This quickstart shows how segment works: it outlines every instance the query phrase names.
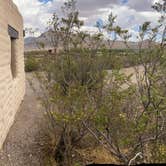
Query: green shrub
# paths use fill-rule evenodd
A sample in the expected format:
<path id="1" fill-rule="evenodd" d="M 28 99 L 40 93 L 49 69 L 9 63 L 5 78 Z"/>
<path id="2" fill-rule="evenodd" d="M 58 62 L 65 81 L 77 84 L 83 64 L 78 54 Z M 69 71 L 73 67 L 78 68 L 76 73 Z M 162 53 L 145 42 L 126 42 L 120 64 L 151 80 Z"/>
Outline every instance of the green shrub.
<path id="1" fill-rule="evenodd" d="M 25 61 L 25 72 L 29 72 L 36 71 L 39 69 L 39 62 L 33 57 L 28 57 Z"/>

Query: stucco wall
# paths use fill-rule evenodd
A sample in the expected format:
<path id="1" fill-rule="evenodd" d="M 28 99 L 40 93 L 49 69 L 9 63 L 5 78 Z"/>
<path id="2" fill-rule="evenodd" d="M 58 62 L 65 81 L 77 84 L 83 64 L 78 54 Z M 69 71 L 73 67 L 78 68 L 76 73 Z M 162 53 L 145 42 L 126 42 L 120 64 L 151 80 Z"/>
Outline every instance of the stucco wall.
<path id="1" fill-rule="evenodd" d="M 23 99 L 24 94 L 25 90 L 25 82 L 24 65 L 24 61 L 23 50 L 24 52 L 23 43 L 23 21 L 22 17 L 18 11 L 17 7 L 13 4 L 12 0 L 0 0 L 0 147 L 1 149 L 3 143 L 12 124 L 13 124 L 15 115 Z M 8 33 L 8 25 L 12 26 L 15 29 L 19 32 L 19 39 L 16 40 L 15 52 L 16 60 L 16 76 L 17 77 L 13 78 L 11 70 L 11 41 L 10 37 Z"/>

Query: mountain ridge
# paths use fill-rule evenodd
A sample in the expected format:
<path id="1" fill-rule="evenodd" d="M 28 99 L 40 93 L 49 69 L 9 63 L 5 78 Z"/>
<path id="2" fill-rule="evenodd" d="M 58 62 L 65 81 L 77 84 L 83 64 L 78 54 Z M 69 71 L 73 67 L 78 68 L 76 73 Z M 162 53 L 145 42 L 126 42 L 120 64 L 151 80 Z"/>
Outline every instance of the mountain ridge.
<path id="1" fill-rule="evenodd" d="M 50 35 L 51 31 L 50 30 L 43 33 L 38 37 L 28 37 L 24 39 L 24 46 L 25 52 L 32 51 L 40 50 L 39 49 L 39 45 L 36 43 L 44 43 L 45 47 L 45 49 L 50 50 L 48 49 L 52 49 L 50 39 Z M 118 41 L 115 41 L 112 47 L 112 49 L 125 49 L 127 48 L 125 43 L 123 42 L 125 41 L 116 40 Z M 140 42 L 129 41 L 127 44 L 129 47 L 129 48 L 133 49 L 137 49 L 139 48 L 139 44 Z M 149 40 L 144 40 L 142 44 L 142 48 L 149 48 Z M 107 47 L 109 47 L 107 42 L 105 41 L 103 41 L 104 45 L 105 43 Z M 155 42 L 153 42 L 153 45 L 157 45 L 157 43 Z"/>

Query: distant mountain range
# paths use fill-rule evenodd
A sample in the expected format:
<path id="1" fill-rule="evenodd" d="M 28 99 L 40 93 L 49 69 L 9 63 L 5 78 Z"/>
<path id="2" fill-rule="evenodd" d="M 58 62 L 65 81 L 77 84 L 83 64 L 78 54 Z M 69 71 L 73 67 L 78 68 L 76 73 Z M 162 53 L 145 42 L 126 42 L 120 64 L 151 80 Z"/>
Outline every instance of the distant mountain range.
<path id="1" fill-rule="evenodd" d="M 40 42 L 44 43 L 46 49 L 49 49 L 51 44 L 50 44 L 49 40 L 50 42 L 49 37 L 50 39 L 50 31 L 48 31 L 43 33 L 38 37 L 28 37 L 24 39 L 24 49 L 25 51 L 29 51 L 38 50 L 39 48 L 39 47 L 38 43 L 42 43 Z"/>
<path id="2" fill-rule="evenodd" d="M 39 44 L 36 43 L 44 43 L 45 47 L 45 49 L 51 49 L 50 36 L 51 31 L 48 31 L 42 34 L 38 37 L 28 37 L 24 39 L 24 45 L 25 51 L 28 51 L 39 50 Z M 115 49 L 125 49 L 127 48 L 123 41 L 118 41 L 114 42 L 114 43 L 112 48 Z M 134 49 L 138 49 L 139 45 L 139 42 L 129 42 L 127 43 L 130 48 Z M 147 40 L 143 41 L 142 46 L 144 48 L 148 48 L 149 44 L 149 42 L 150 41 Z M 107 45 L 108 46 L 107 42 L 106 41 L 102 41 Z M 157 43 L 153 42 L 153 45 L 157 45 Z"/>

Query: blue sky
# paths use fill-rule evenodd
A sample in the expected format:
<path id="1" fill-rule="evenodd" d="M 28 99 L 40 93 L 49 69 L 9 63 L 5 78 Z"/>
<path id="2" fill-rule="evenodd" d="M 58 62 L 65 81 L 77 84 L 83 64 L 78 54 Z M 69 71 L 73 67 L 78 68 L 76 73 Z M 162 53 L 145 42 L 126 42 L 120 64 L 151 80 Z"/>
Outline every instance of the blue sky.
<path id="1" fill-rule="evenodd" d="M 152 10 L 151 6 L 154 2 L 159 0 L 76 0 L 78 1 L 78 5 L 77 5 L 80 12 L 80 19 L 82 19 L 85 23 L 83 30 L 89 31 L 93 33 L 94 32 L 96 31 L 95 27 L 97 20 L 99 24 L 100 22 L 100 26 L 106 21 L 109 13 L 112 12 L 116 15 L 118 15 L 117 20 L 117 24 L 124 28 L 129 29 L 131 33 L 135 34 L 138 32 L 138 28 L 140 24 L 141 24 L 145 21 L 151 21 L 155 24 L 157 22 L 158 18 L 158 14 Z M 25 27 L 39 28 L 40 32 L 42 32 L 46 30 L 48 20 L 52 15 L 53 12 L 55 12 L 59 15 L 61 15 L 61 7 L 63 4 L 65 0 L 13 0 L 17 5 L 24 18 Z"/>
<path id="2" fill-rule="evenodd" d="M 120 1 L 124 4 L 128 3 L 128 0 L 122 0 Z"/>
<path id="3" fill-rule="evenodd" d="M 38 0 L 41 2 L 46 3 L 50 1 L 53 1 L 51 0 Z"/>

